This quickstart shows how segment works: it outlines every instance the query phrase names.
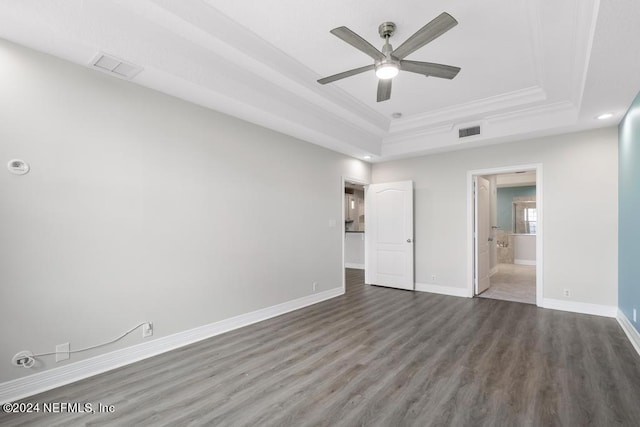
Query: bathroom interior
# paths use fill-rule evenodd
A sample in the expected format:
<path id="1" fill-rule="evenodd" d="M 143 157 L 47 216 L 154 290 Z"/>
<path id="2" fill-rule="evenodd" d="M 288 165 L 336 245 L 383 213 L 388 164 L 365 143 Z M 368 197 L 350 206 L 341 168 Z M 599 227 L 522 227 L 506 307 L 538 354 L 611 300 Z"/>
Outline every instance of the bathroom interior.
<path id="1" fill-rule="evenodd" d="M 479 295 L 479 297 L 497 299 L 532 304 L 536 304 L 536 243 L 537 221 L 536 190 L 536 171 L 520 171 L 513 173 L 485 176 L 490 183 L 490 218 L 491 228 L 489 236 L 490 244 L 490 287 Z"/>
<path id="2" fill-rule="evenodd" d="M 364 277 L 364 260 L 365 258 L 364 249 L 365 217 L 364 186 L 360 184 L 352 182 L 345 182 L 344 196 L 345 216 L 345 265 L 347 277 Z"/>

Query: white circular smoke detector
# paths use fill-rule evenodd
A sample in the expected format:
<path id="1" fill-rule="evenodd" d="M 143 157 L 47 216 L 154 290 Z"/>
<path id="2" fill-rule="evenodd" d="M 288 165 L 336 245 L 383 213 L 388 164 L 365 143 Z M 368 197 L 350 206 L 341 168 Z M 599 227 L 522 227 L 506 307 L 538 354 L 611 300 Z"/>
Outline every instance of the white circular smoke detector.
<path id="1" fill-rule="evenodd" d="M 14 159 L 9 161 L 7 166 L 9 171 L 14 174 L 19 175 L 23 175 L 29 172 L 30 168 L 29 164 L 22 160 L 18 159 Z"/>

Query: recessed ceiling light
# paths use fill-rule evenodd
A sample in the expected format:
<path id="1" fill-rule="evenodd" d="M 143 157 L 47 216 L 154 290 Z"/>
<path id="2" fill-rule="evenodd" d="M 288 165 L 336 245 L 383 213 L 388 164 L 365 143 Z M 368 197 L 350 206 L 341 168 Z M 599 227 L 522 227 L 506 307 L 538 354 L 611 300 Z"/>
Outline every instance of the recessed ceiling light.
<path id="1" fill-rule="evenodd" d="M 392 118 L 396 118 L 395 119 L 402 117 L 402 113 L 400 112 L 395 112 L 391 114 Z"/>
<path id="2" fill-rule="evenodd" d="M 370 160 L 371 158 L 371 156 L 369 155 L 365 155 L 363 158 L 366 160 Z"/>
<path id="3" fill-rule="evenodd" d="M 602 120 L 604 120 L 613 117 L 613 114 L 611 113 L 605 113 L 598 116 L 597 119 Z"/>

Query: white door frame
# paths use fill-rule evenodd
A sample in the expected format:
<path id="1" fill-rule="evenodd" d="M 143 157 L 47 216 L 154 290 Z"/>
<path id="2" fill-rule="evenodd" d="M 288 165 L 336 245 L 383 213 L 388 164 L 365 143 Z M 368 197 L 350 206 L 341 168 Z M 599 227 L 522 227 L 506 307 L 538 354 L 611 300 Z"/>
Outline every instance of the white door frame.
<path id="1" fill-rule="evenodd" d="M 344 294 L 346 292 L 345 261 L 345 244 L 346 232 L 345 213 L 346 211 L 344 191 L 346 182 L 351 182 L 365 186 L 369 185 L 369 182 L 360 178 L 356 178 L 342 175 L 341 184 L 341 204 L 342 208 L 341 221 L 341 228 L 342 232 L 341 236 L 342 240 L 342 289 Z M 365 236 L 364 253 L 365 273 L 367 269 L 367 234 L 365 229 L 364 238 Z M 366 223 L 366 207 L 365 209 L 365 225 Z"/>
<path id="2" fill-rule="evenodd" d="M 474 176 L 480 176 L 501 174 L 527 170 L 536 172 L 536 209 L 537 213 L 536 236 L 536 305 L 542 307 L 544 294 L 543 289 L 543 237 L 544 233 L 543 222 L 543 168 L 541 163 L 529 164 L 496 168 L 476 170 L 471 170 L 467 172 L 467 268 L 468 297 L 473 297 L 475 292 L 474 287 L 474 264 L 475 252 L 473 235 L 474 231 Z"/>

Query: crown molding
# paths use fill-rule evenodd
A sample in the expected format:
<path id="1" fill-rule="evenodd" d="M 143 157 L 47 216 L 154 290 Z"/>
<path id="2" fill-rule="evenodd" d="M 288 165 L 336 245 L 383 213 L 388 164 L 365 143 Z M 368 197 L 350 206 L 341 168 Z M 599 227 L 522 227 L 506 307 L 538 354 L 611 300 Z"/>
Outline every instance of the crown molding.
<path id="1" fill-rule="evenodd" d="M 16 42 L 86 66 L 97 50 L 106 50 L 146 68 L 133 82 L 309 142 L 356 157 L 369 153 L 381 161 L 396 155 L 418 155 L 426 151 L 456 149 L 529 135 L 534 125 L 544 130 L 576 126 L 576 112 L 581 106 L 600 4 L 600 0 L 571 0 L 561 8 L 566 31 L 555 24 L 548 28 L 547 21 L 553 18 L 553 6 L 539 1 L 526 2 L 523 6 L 525 30 L 531 34 L 530 42 L 521 46 L 533 68 L 531 86 L 484 98 L 393 120 L 336 86 L 317 84 L 317 73 L 219 11 L 211 0 L 176 2 L 172 0 L 115 0 L 107 3 L 90 2 L 83 9 L 83 24 L 65 26 L 65 15 L 72 7 L 61 10 L 32 3 L 12 6 L 4 20 L 5 28 L 0 34 Z M 459 141 L 456 130 L 464 123 L 482 122 L 482 134 Z M 144 34 L 140 31 L 153 31 L 153 38 L 140 37 L 139 43 L 130 43 L 131 37 Z M 554 49 L 554 37 L 572 36 L 571 40 L 565 38 L 558 49 Z M 124 18 L 118 33 L 110 21 Z M 33 11 L 45 7 L 42 18 Z M 559 57 L 568 59 L 556 65 Z"/>
<path id="2" fill-rule="evenodd" d="M 513 141 L 519 138 L 530 138 L 547 133 L 551 129 L 559 129 L 577 123 L 578 111 L 571 102 L 560 102 L 551 104 L 534 106 L 487 116 L 481 119 L 469 123 L 481 125 L 481 135 L 459 139 L 457 130 L 461 125 L 449 124 L 427 129 L 421 132 L 403 135 L 392 142 L 383 144 L 382 156 L 389 159 L 471 148 Z"/>
<path id="3" fill-rule="evenodd" d="M 537 86 L 542 88 L 545 87 L 545 59 L 542 38 L 543 31 L 542 27 L 541 16 L 540 3 L 535 1 L 527 1 L 525 7 L 528 20 L 528 24 L 531 32 L 531 54 L 534 61 L 535 73 L 537 80 Z"/>
<path id="4" fill-rule="evenodd" d="M 418 133 L 424 131 L 424 129 L 445 122 L 454 122 L 458 120 L 470 121 L 469 117 L 478 116 L 496 111 L 509 109 L 545 100 L 547 96 L 543 89 L 537 86 L 535 86 L 474 101 L 467 103 L 445 108 L 439 110 L 413 116 L 392 122 L 389 131 L 389 135 L 383 139 L 383 143 L 391 143 L 397 135 L 399 138 L 402 133 Z"/>
<path id="5" fill-rule="evenodd" d="M 592 0 L 592 4 L 582 0 L 574 0 L 575 4 L 576 18 L 576 25 L 573 34 L 573 51 L 575 55 L 572 67 L 572 75 L 571 100 L 578 108 L 582 105 L 582 101 L 586 85 L 588 69 L 594 40 L 600 4 L 600 0 Z"/>

